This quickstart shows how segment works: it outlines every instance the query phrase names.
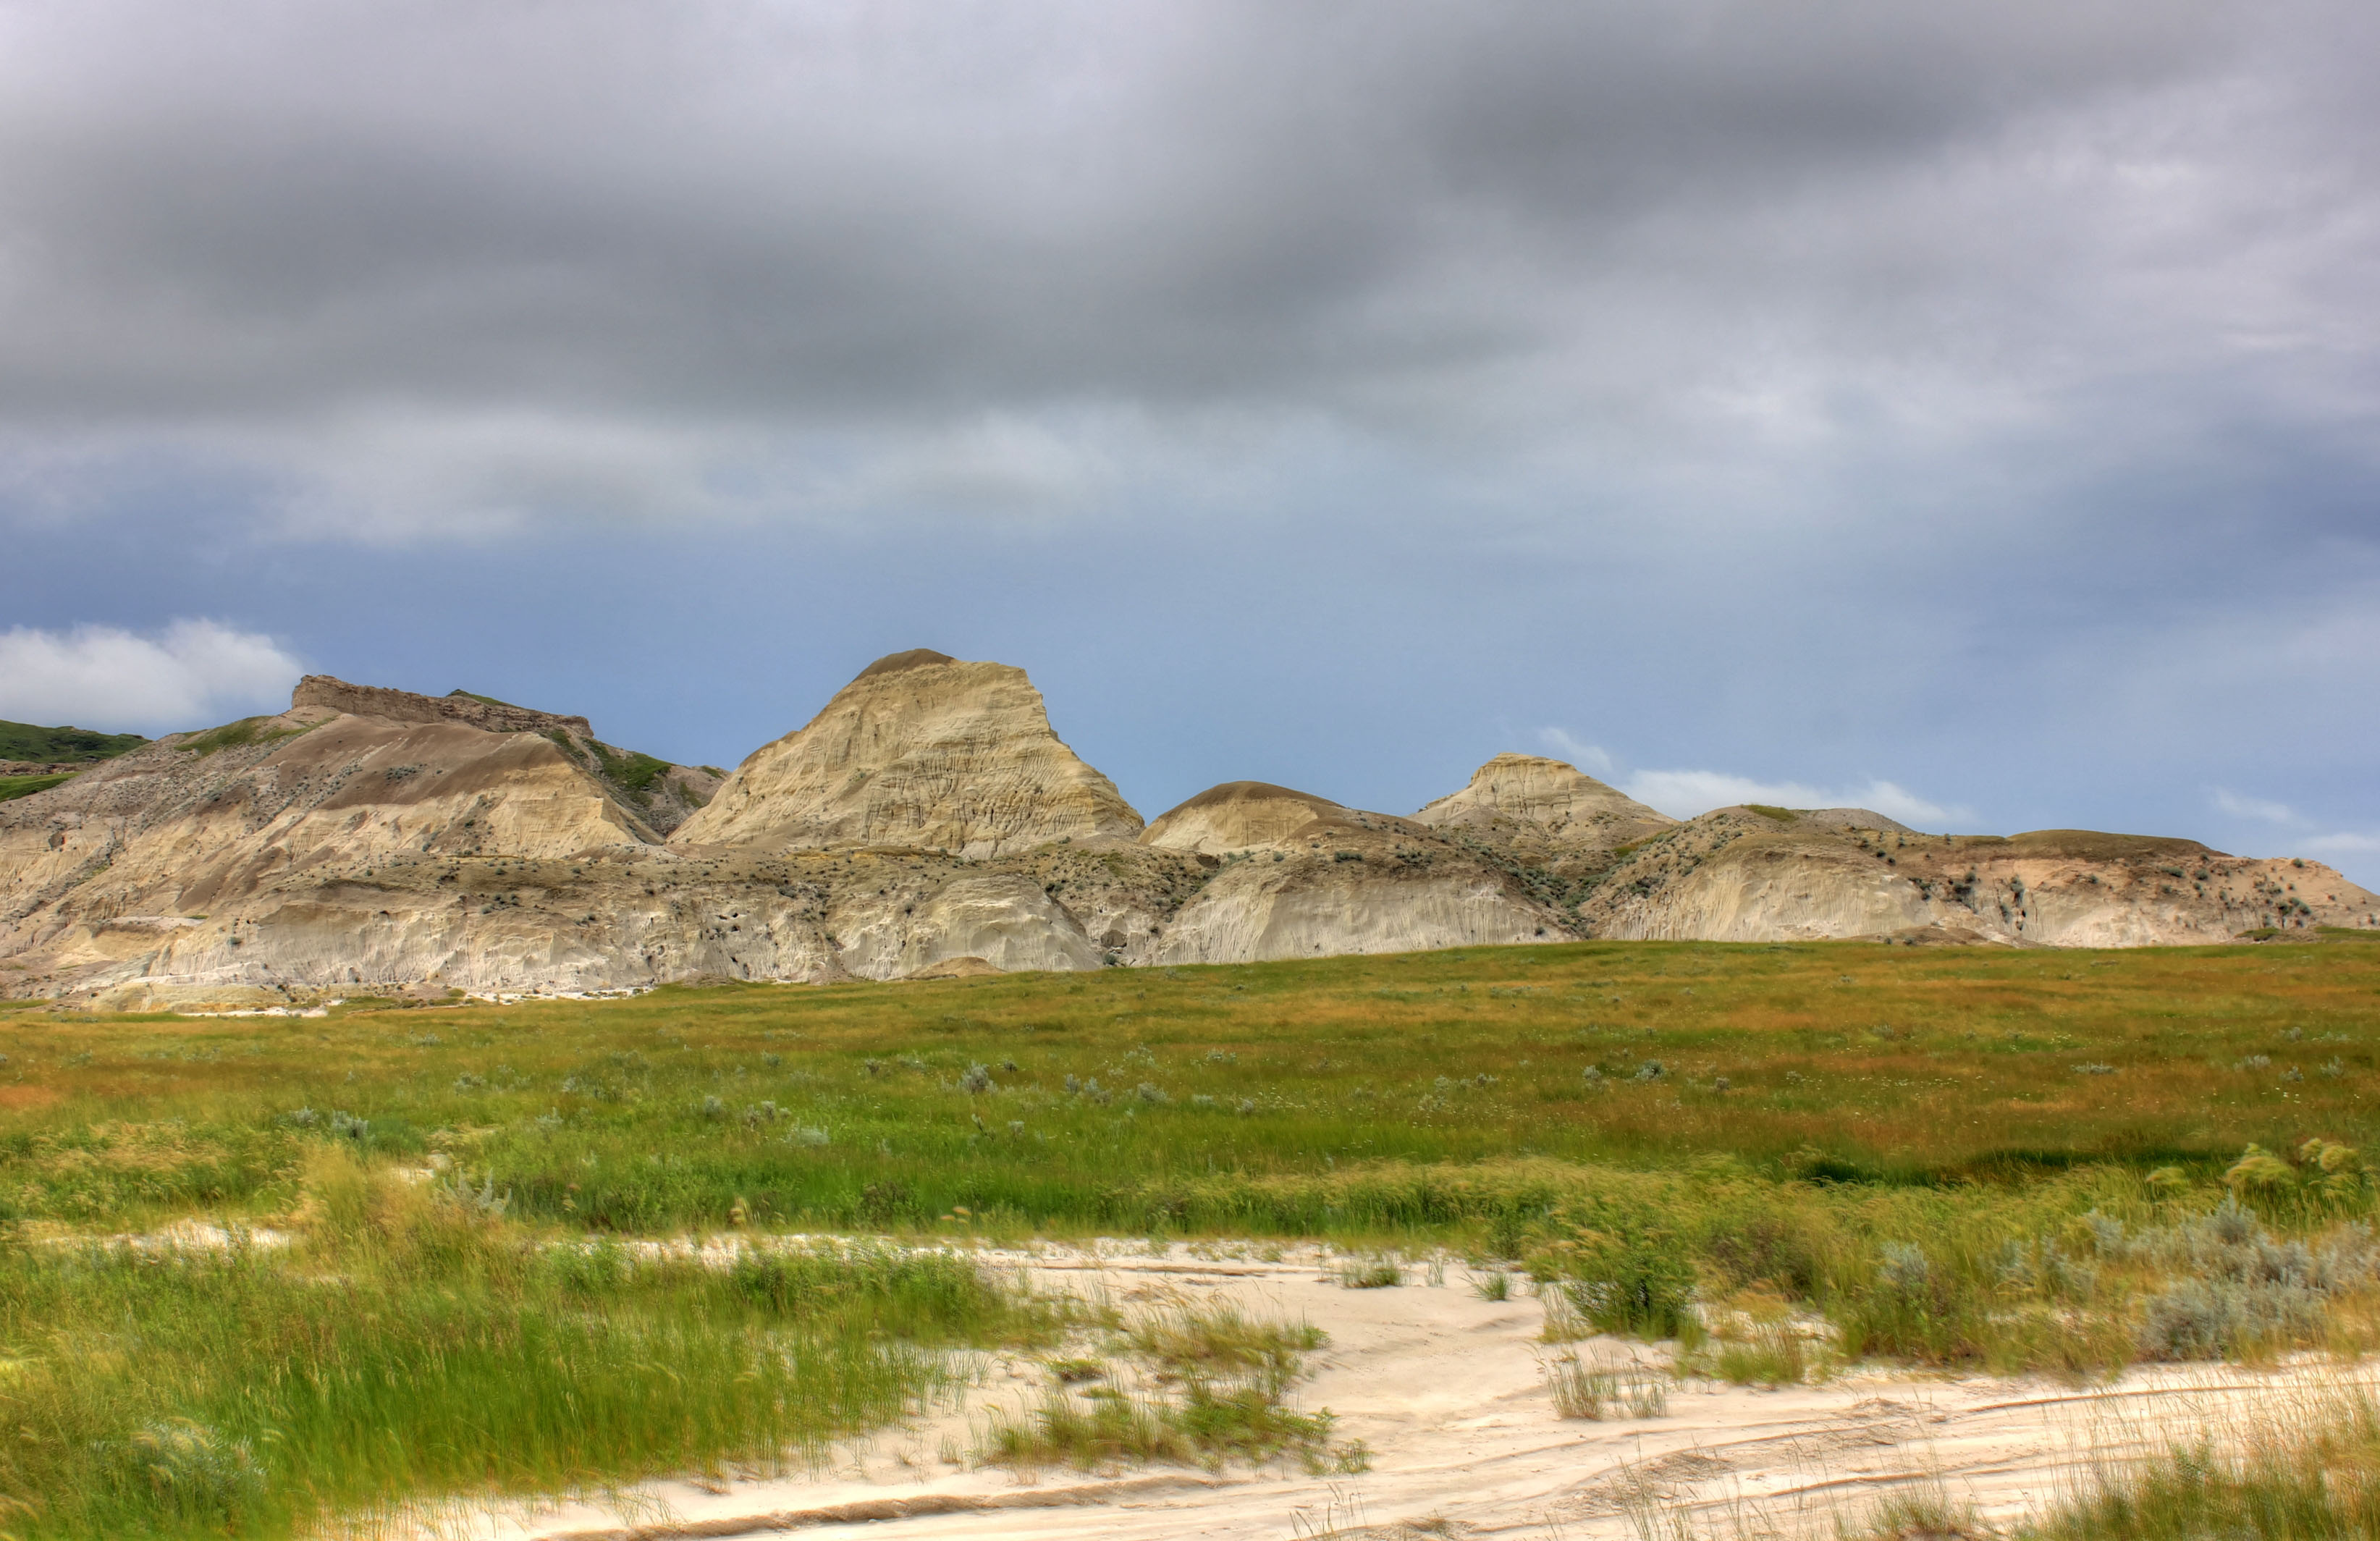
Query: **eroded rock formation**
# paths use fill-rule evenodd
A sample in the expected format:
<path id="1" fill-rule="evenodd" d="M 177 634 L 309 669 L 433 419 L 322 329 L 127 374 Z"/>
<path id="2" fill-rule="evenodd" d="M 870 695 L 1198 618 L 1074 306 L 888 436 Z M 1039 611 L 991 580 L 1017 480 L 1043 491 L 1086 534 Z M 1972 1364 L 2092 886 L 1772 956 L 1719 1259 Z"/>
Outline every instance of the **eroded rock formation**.
<path id="1" fill-rule="evenodd" d="M 1520 874 L 1415 820 L 1352 809 L 1328 799 L 1264 783 L 1238 781 L 1199 794 L 1155 820 L 1142 836 L 1143 844 L 1220 859 L 1217 874 L 1180 913 L 1148 961 L 1184 963 L 1277 959 L 1571 939 L 1573 927 Z"/>
<path id="2" fill-rule="evenodd" d="M 968 857 L 993 857 L 1060 839 L 1133 838 L 1143 823 L 1109 780 L 1075 756 L 1052 732 L 1042 698 L 1022 670 L 991 662 L 965 662 L 920 649 L 879 660 L 833 698 L 808 725 L 747 756 L 707 807 L 678 831 L 679 843 L 776 851 L 877 845 L 940 850 Z"/>
<path id="3" fill-rule="evenodd" d="M 310 676 L 285 713 L 163 739 L 0 807 L 0 992 L 120 1007 L 223 1008 L 363 990 L 589 990 L 709 977 L 825 980 L 1269 959 L 1604 937 L 1756 940 L 1834 937 L 2094 946 L 2229 940 L 2243 933 L 2380 927 L 2380 901 L 2318 863 L 2230 858 L 2192 843 L 2052 831 L 2010 838 L 1923 835 L 1866 810 L 1726 809 L 1678 823 L 1557 760 L 1500 755 L 1459 791 L 1404 819 L 1261 783 L 1231 783 L 1197 795 L 1148 825 L 1051 731 L 1040 697 L 1020 670 L 914 651 L 872 665 L 802 730 L 758 751 L 729 779 L 602 745 L 586 721 L 468 696 L 425 697 Z"/>
<path id="4" fill-rule="evenodd" d="M 1610 870 L 1578 911 L 1592 934 L 1614 938 L 1728 940 L 1811 940 L 1847 937 L 2091 947 L 2226 942 L 2259 929 L 2313 931 L 2325 925 L 2371 929 L 2380 919 L 2374 896 L 2319 862 L 2231 857 L 2188 840 L 2046 830 L 2011 837 L 1918 834 L 1888 820 L 1859 823 L 1860 810 L 1758 810 L 1718 809 L 1645 840 Z"/>

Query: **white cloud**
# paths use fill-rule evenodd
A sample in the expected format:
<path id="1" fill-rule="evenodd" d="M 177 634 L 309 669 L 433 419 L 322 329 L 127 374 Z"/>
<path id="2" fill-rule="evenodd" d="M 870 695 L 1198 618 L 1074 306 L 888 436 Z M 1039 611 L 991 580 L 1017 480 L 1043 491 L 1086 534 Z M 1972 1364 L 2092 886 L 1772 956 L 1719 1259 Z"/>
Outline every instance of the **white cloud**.
<path id="1" fill-rule="evenodd" d="M 1936 804 L 1885 780 L 1873 779 L 1861 788 L 1832 790 L 1796 783 L 1770 783 L 1718 771 L 1700 770 L 1647 770 L 1632 774 L 1622 788 L 1631 796 L 1673 817 L 1689 818 L 1718 807 L 1749 803 L 1800 808 L 1843 807 L 1864 807 L 1916 827 L 1939 829 L 1973 819 L 1970 809 Z"/>
<path id="2" fill-rule="evenodd" d="M 114 626 L 86 625 L 61 632 L 17 626 L 0 635 L 0 718 L 34 723 L 155 734 L 204 725 L 245 710 L 280 707 L 303 668 L 265 636 L 242 632 L 214 620 L 176 620 L 152 638 Z"/>
<path id="3" fill-rule="evenodd" d="M 1560 727 L 1545 727 L 1538 730 L 1538 737 L 1542 743 L 1578 768 L 1604 777 L 1611 775 L 1616 768 L 1612 757 L 1601 747 L 1580 740 Z"/>
<path id="4" fill-rule="evenodd" d="M 2237 795 L 2224 788 L 2214 788 L 2211 793 L 2212 802 L 2217 809 L 2228 815 L 2284 825 L 2302 823 L 2301 817 L 2288 806 L 2280 803 Z"/>
<path id="5" fill-rule="evenodd" d="M 2325 854 L 2380 854 L 2380 835 L 2356 832 L 2337 832 L 2311 838 L 2301 843 L 2306 849 Z"/>

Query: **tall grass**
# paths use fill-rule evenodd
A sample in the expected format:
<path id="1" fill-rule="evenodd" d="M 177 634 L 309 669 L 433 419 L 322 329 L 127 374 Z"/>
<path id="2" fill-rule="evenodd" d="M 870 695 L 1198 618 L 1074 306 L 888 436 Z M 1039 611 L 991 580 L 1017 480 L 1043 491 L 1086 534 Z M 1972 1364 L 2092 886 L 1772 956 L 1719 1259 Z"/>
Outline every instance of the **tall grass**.
<path id="1" fill-rule="evenodd" d="M 1290 1456 L 1313 1473 L 1361 1471 L 1368 1457 L 1360 1443 L 1335 1444 L 1329 1438 L 1335 1420 L 1328 1409 L 1302 1413 L 1289 1403 L 1288 1389 L 1304 1372 L 1305 1356 L 1327 1341 L 1312 1325 L 1258 1321 L 1227 1306 L 1157 1313 L 1132 1324 L 1117 1336 L 1112 1351 L 1137 1364 L 1143 1386 L 1119 1385 L 1087 1361 L 1067 1360 L 1038 1405 L 1019 1413 L 995 1412 L 982 1452 L 985 1460 L 1030 1471 L 1056 1464 L 1095 1469 L 1127 1462 L 1166 1461 L 1220 1469 L 1233 1460 L 1256 1466 Z"/>
<path id="2" fill-rule="evenodd" d="M 2026 1541 L 2291 1541 L 2380 1537 L 2380 1410 L 2366 1394 L 2354 1393 L 2257 1421 L 2245 1433 L 2178 1443 L 2143 1463 L 2104 1467 L 2019 1533 Z"/>
<path id="3" fill-rule="evenodd" d="M 1575 1349 L 1567 1349 L 1540 1362 L 1557 1414 L 1565 1419 L 1657 1418 L 1667 1413 L 1668 1376 L 1663 1371 L 1646 1369 L 1629 1360 L 1607 1355 L 1583 1359 Z"/>
<path id="4" fill-rule="evenodd" d="M 563 1491 L 733 1462 L 771 1470 L 837 1436 L 889 1420 L 944 1382 L 936 1346 L 1034 1334 L 1035 1313 L 951 1255 L 869 1251 L 750 1257 L 730 1268 L 635 1256 L 613 1244 L 552 1248 L 468 1207 L 333 1159 L 320 1162 L 307 1186 L 310 1222 L 297 1249 L 154 1250 L 125 1244 L 0 1244 L 0 1527 L 20 1537 L 292 1534 L 332 1513 L 356 1513 L 429 1493 Z"/>
<path id="5" fill-rule="evenodd" d="M 1539 1225 L 1527 1266 L 1570 1313 L 1607 1331 L 1700 1341 L 1709 1313 L 1739 1301 L 1766 1312 L 1786 1307 L 1821 1316 L 1831 1330 L 1828 1357 L 1881 1357 L 2013 1371 L 2042 1367 L 2090 1374 L 2140 1360 L 2258 1358 L 2298 1346 L 2364 1347 L 2380 1293 L 2380 1245 L 2370 1228 L 2371 1188 L 2334 1185 L 2344 1167 L 2331 1147 L 2302 1147 L 2300 1165 L 2255 1155 L 2240 1164 L 2271 1161 L 2260 1188 L 2169 1186 L 2110 1167 L 2015 1188 L 1872 1189 L 1775 1182 L 1746 1173 L 1636 1174 L 1604 1171 L 1592 1190 L 1563 1196 Z M 1755 1377 L 1753 1359 L 1803 1352 L 1800 1334 L 1756 1355 L 1736 1349 L 1731 1373 Z"/>

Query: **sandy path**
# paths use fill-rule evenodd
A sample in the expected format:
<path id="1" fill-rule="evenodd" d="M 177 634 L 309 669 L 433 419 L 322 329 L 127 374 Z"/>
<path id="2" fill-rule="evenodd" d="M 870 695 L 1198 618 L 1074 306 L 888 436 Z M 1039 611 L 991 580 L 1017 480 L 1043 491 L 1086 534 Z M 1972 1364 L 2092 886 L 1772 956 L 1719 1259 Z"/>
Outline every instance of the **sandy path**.
<path id="1" fill-rule="evenodd" d="M 615 1501 L 446 1513 L 436 1531 L 503 1541 L 638 1541 L 796 1531 L 808 1537 L 1115 1538 L 1119 1541 L 1346 1535 L 1385 1540 L 1430 1535 L 1584 1538 L 1638 1535 L 1629 1510 L 1652 1501 L 1724 1531 L 1751 1519 L 1773 1525 L 1912 1488 L 2005 1518 L 2047 1500 L 2091 1463 L 2256 1412 L 2298 1406 L 2349 1379 L 2369 1385 L 2370 1372 L 2311 1360 L 2266 1373 L 2225 1366 L 2163 1366 L 2132 1372 L 2115 1387 L 2083 1389 L 2044 1379 L 1933 1378 L 1869 1374 L 1777 1391 L 1701 1383 L 1675 1388 L 1661 1418 L 1596 1422 L 1560 1419 L 1541 1375 L 1543 1310 L 1536 1299 L 1480 1300 L 1454 1265 L 1444 1286 L 1344 1290 L 1311 1251 L 1276 1262 L 1195 1258 L 1178 1248 L 1163 1258 L 1062 1249 L 989 1255 L 1044 1288 L 1103 1292 L 1127 1313 L 1179 1302 L 1232 1303 L 1251 1316 L 1314 1322 L 1330 1334 L 1294 1401 L 1338 1414 L 1336 1438 L 1364 1440 L 1373 1462 L 1362 1475 L 1313 1478 L 1301 1470 L 1017 1474 L 960 1465 L 991 1407 L 1037 1403 L 1048 1377 L 1032 1363 L 992 1359 L 964 1404 L 844 1449 L 817 1475 L 701 1485 L 645 1484 Z M 1653 1350 L 1596 1339 L 1582 1353 L 1653 1358 Z"/>

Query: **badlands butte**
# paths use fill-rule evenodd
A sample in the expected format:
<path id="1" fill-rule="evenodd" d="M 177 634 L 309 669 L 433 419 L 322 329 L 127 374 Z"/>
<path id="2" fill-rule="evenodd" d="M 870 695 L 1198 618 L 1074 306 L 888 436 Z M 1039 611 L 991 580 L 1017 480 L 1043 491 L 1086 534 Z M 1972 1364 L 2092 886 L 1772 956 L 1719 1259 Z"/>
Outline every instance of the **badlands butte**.
<path id="1" fill-rule="evenodd" d="M 2097 947 L 2188 943 L 2380 924 L 2380 901 L 2316 862 L 2231 857 L 2191 841 L 2054 830 L 2008 837 L 1921 833 L 1868 810 L 1731 807 L 1677 821 L 1558 760 L 1500 754 L 1456 791 L 1405 817 L 1374 813 L 1262 782 L 1220 784 L 1146 823 L 1111 781 L 1067 748 L 1023 670 L 917 649 L 872 663 L 803 728 L 755 751 L 732 772 L 671 764 L 602 744 L 588 722 L 458 692 L 439 698 L 308 676 L 284 713 L 146 743 L 0 806 L 0 994 L 107 1009 L 241 1009 L 358 992 L 595 991 L 697 979 L 818 981 L 1246 961 L 1601 938 L 1751 941 L 1828 939 Z"/>

